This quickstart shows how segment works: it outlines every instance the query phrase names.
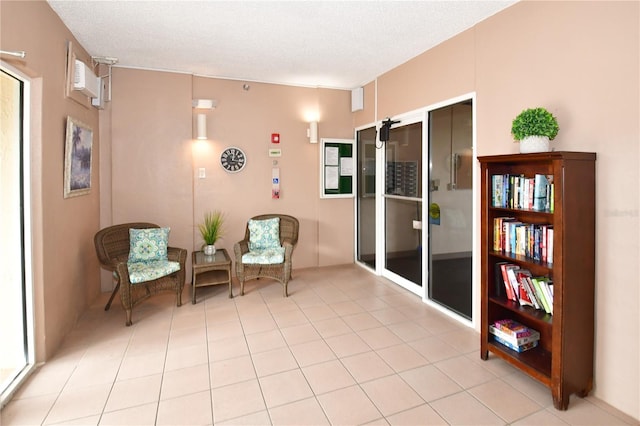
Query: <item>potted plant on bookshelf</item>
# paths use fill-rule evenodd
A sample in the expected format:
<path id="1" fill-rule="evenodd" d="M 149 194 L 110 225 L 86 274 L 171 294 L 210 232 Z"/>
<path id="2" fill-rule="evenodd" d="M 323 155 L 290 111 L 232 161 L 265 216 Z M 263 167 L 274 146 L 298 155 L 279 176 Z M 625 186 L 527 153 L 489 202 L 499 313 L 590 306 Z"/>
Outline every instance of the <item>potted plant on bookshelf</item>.
<path id="1" fill-rule="evenodd" d="M 203 248 L 204 255 L 212 255 L 216 253 L 215 243 L 222 235 L 222 228 L 224 220 L 223 214 L 219 211 L 214 211 L 205 213 L 203 222 L 198 225 L 204 243 Z"/>
<path id="2" fill-rule="evenodd" d="M 537 107 L 538 108 L 527 109 L 523 111 L 513 120 L 511 132 L 516 140 L 520 142 L 520 153 L 542 152 L 549 151 L 549 141 L 555 138 L 559 130 L 557 119 L 549 112 L 545 108 Z"/>

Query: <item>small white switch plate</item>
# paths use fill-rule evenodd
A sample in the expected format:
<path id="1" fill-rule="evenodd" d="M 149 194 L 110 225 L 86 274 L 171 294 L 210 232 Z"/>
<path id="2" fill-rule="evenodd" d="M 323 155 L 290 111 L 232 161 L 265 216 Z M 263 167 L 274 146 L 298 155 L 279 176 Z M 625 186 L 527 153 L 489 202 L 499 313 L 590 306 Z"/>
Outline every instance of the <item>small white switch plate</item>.
<path id="1" fill-rule="evenodd" d="M 199 168 L 198 175 L 199 178 L 201 179 L 206 178 L 206 169 L 204 168 Z"/>

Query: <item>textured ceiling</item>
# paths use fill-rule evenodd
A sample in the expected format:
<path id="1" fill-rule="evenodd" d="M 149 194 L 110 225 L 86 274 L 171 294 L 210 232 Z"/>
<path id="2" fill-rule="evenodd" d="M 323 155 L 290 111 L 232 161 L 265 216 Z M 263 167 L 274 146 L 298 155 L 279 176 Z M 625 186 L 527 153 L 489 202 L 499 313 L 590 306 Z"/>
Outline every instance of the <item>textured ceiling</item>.
<path id="1" fill-rule="evenodd" d="M 516 0 L 494 1 L 144 1 L 48 0 L 49 4 L 91 56 L 118 57 L 118 66 L 182 72 L 214 77 L 292 85 L 349 89 L 364 85 L 384 73 L 513 4 Z"/>

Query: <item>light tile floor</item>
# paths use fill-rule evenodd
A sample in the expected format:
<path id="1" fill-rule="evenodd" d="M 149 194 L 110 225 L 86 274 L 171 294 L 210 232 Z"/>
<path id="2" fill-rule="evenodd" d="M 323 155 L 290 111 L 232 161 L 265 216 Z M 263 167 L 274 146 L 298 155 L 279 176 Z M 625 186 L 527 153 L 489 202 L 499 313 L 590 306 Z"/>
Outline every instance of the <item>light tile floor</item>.
<path id="1" fill-rule="evenodd" d="M 424 304 L 413 294 L 354 265 L 337 267 L 297 270 L 289 286 L 290 298 L 283 298 L 280 284 L 269 280 L 249 281 L 245 295 L 229 299 L 224 285 L 198 289 L 198 304 L 190 304 L 190 286 L 185 286 L 184 305 L 178 308 L 172 295 L 154 296 L 133 310 L 133 327 L 124 327 L 125 316 L 117 302 L 108 313 L 102 310 L 108 295 L 103 295 L 84 315 L 53 358 L 35 372 L 0 414 L 0 425 L 191 425 L 231 424 L 258 425 L 448 425 L 510 424 L 519 425 L 621 425 L 638 423 L 595 398 L 571 398 L 568 412 L 554 410 L 549 390 L 497 358 L 482 362 L 479 355 L 479 334 Z"/>

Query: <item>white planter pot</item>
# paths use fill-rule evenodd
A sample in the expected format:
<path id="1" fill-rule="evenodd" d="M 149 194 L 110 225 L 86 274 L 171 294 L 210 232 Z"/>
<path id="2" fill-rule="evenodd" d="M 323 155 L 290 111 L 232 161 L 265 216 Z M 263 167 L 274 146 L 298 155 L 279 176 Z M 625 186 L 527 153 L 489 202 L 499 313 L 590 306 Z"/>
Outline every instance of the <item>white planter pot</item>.
<path id="1" fill-rule="evenodd" d="M 550 151 L 549 144 L 549 138 L 545 136 L 529 136 L 524 138 L 519 142 L 520 146 L 520 153 L 525 153 L 546 152 Z"/>
<path id="2" fill-rule="evenodd" d="M 205 245 L 203 249 L 204 254 L 210 256 L 215 254 L 216 250 L 215 245 Z"/>

